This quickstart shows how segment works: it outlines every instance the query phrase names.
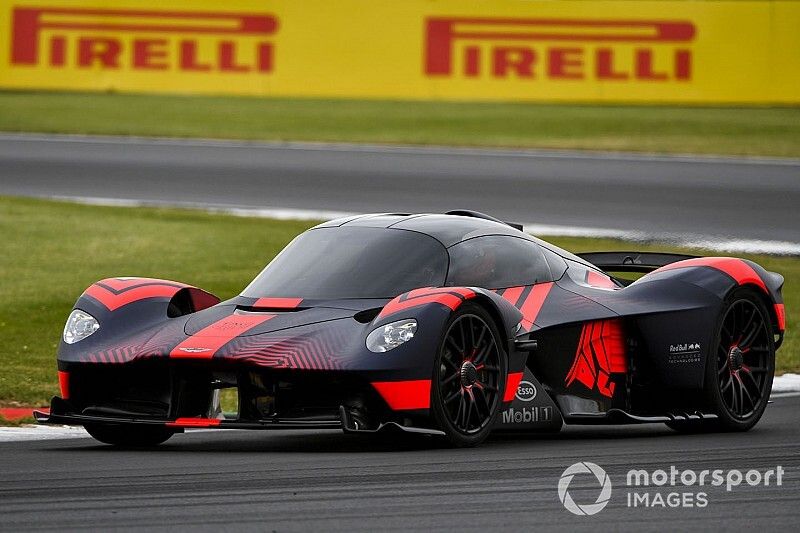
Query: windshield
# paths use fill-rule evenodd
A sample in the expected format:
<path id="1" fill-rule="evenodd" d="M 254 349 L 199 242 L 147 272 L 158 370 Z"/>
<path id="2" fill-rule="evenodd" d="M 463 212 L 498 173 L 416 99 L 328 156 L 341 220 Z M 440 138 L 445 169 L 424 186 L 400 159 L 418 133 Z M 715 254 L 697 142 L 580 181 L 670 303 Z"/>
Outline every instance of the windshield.
<path id="1" fill-rule="evenodd" d="M 247 297 L 297 297 L 309 299 L 370 298 L 391 298 L 416 288 L 443 285 L 448 265 L 448 257 L 445 248 L 433 238 L 416 232 L 381 228 L 349 227 L 311 229 L 297 237 L 268 265 L 241 294 Z"/>

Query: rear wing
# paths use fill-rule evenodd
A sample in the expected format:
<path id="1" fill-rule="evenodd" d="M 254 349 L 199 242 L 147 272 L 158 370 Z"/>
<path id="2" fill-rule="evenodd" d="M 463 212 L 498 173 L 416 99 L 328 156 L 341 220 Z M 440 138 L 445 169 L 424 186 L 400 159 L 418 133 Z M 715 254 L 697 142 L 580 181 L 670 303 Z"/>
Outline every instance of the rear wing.
<path id="1" fill-rule="evenodd" d="M 604 271 L 619 272 L 631 272 L 648 273 L 669 264 L 688 259 L 692 259 L 698 257 L 691 255 L 653 252 L 592 252 L 588 253 L 576 254 L 581 258 Z"/>
<path id="2" fill-rule="evenodd" d="M 504 224 L 520 231 L 524 231 L 522 224 L 510 222 L 503 221 L 492 216 L 479 212 L 471 210 L 452 210 L 445 213 L 447 215 L 455 215 L 462 216 L 485 219 Z"/>

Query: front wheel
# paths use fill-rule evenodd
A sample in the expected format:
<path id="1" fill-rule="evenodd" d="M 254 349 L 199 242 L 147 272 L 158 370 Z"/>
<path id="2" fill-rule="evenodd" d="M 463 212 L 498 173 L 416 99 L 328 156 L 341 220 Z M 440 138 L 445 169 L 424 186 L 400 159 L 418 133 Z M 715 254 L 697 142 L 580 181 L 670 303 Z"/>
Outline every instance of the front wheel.
<path id="1" fill-rule="evenodd" d="M 129 425 L 120 425 L 110 424 L 96 425 L 88 424 L 84 426 L 87 432 L 95 439 L 103 443 L 123 447 L 146 447 L 155 446 L 164 442 L 172 436 L 175 432 L 164 427 L 131 424 Z"/>
<path id="2" fill-rule="evenodd" d="M 506 355 L 498 341 L 501 337 L 494 322 L 485 310 L 477 305 L 469 303 L 461 306 L 449 321 L 439 346 L 433 373 L 431 399 L 431 408 L 434 419 L 452 445 L 460 447 L 476 446 L 488 437 L 499 413 L 507 369 Z"/>

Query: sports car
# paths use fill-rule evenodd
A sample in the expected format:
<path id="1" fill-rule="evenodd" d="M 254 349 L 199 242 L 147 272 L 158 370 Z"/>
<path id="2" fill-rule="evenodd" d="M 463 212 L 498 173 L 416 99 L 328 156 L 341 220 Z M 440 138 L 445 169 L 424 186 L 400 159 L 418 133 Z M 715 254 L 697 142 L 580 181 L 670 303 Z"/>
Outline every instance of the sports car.
<path id="1" fill-rule="evenodd" d="M 370 214 L 325 222 L 299 235 L 237 296 L 224 301 L 194 286 L 151 278 L 110 278 L 91 285 L 78 299 L 67 321 L 57 355 L 60 395 L 52 399 L 50 412 L 35 414 L 40 423 L 81 425 L 100 442 L 126 446 L 155 446 L 187 428 L 244 429 L 338 429 L 352 433 L 399 431 L 438 436 L 455 446 L 477 446 L 494 430 L 556 432 L 565 424 L 664 423 L 678 431 L 746 431 L 758 422 L 769 400 L 777 351 L 784 337 L 783 278 L 750 261 L 727 257 L 694 257 L 663 253 L 605 252 L 576 255 L 523 232 L 522 228 L 474 211 L 453 211 L 443 214 Z M 221 409 L 222 390 L 227 398 L 236 398 L 236 409 Z"/>

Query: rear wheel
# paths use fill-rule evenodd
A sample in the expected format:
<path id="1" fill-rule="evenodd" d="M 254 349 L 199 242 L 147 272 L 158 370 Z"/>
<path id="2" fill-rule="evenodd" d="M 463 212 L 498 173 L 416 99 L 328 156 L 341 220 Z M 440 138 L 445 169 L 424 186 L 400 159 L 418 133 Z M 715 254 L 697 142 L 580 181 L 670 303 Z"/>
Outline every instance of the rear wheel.
<path id="1" fill-rule="evenodd" d="M 103 443 L 117 446 L 130 447 L 145 447 L 154 446 L 162 443 L 169 439 L 175 432 L 164 427 L 146 425 L 125 425 L 105 424 L 103 425 L 86 425 L 84 426 L 88 433 L 95 439 Z"/>
<path id="2" fill-rule="evenodd" d="M 478 445 L 489 435 L 499 412 L 506 373 L 506 356 L 498 341 L 501 337 L 493 321 L 486 311 L 474 304 L 464 304 L 449 321 L 440 345 L 433 374 L 431 406 L 433 417 L 453 445 L 463 447 Z"/>
<path id="3" fill-rule="evenodd" d="M 739 288 L 732 292 L 726 302 L 718 329 L 714 351 L 709 353 L 706 369 L 704 394 L 708 405 L 719 418 L 715 420 L 673 422 L 666 424 L 679 431 L 746 431 L 753 427 L 761 417 L 767 404 L 771 390 L 775 363 L 774 338 L 767 308 L 757 293 L 748 288 Z"/>

